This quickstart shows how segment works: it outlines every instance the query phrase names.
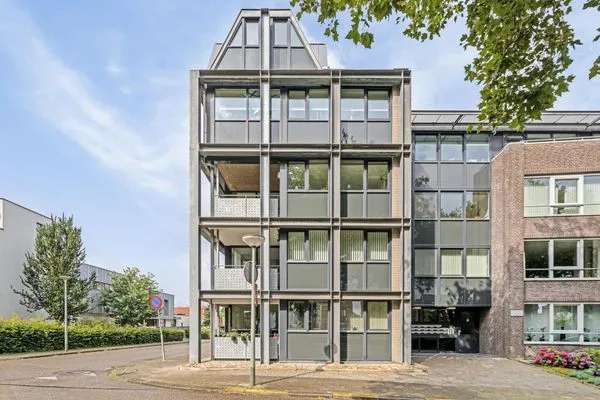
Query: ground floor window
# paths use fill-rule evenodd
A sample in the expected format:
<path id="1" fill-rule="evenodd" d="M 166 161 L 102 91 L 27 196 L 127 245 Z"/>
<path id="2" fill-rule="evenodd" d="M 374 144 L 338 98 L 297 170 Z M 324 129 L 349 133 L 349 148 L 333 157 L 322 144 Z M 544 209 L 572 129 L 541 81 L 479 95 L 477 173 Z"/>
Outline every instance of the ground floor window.
<path id="1" fill-rule="evenodd" d="M 556 239 L 554 240 L 530 240 L 524 242 L 525 278 L 595 278 L 600 277 L 600 239 Z"/>
<path id="2" fill-rule="evenodd" d="M 559 303 L 555 304 L 526 304 L 524 308 L 524 324 L 525 342 L 546 342 L 569 343 L 600 343 L 600 304 L 566 304 Z"/>
<path id="3" fill-rule="evenodd" d="M 354 300 L 352 301 L 341 301 L 340 305 L 341 359 L 345 361 L 359 361 L 363 360 L 380 361 L 391 360 L 390 303 L 386 301 L 368 301 Z"/>
<path id="4" fill-rule="evenodd" d="M 322 301 L 290 301 L 288 304 L 288 331 L 327 331 L 329 322 L 329 303 Z"/>

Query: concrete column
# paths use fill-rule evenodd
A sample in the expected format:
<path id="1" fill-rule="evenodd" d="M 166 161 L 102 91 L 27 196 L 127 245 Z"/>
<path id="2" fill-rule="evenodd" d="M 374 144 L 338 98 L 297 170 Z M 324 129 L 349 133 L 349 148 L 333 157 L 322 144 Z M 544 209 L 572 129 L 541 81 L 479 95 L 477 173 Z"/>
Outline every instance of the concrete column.
<path id="1" fill-rule="evenodd" d="M 262 300 L 261 305 L 261 328 L 262 348 L 263 352 L 261 357 L 264 364 L 270 364 L 270 348 L 269 344 L 270 338 L 269 339 L 270 331 L 270 304 L 269 300 Z"/>
<path id="2" fill-rule="evenodd" d="M 330 101 L 331 107 L 332 125 L 331 123 L 332 131 L 332 138 L 334 144 L 340 144 L 341 120 L 341 92 L 339 76 L 332 76 L 330 93 L 331 95 L 331 99 Z"/>
<path id="3" fill-rule="evenodd" d="M 261 63 L 262 69 L 270 69 L 270 22 L 269 13 L 268 9 L 262 9 L 261 12 Z"/>
<path id="4" fill-rule="evenodd" d="M 333 319 L 332 317 L 333 325 L 331 330 L 332 332 L 332 354 L 334 363 L 341 363 L 341 346 L 340 323 L 340 300 L 336 299 L 332 301 L 332 309 Z"/>

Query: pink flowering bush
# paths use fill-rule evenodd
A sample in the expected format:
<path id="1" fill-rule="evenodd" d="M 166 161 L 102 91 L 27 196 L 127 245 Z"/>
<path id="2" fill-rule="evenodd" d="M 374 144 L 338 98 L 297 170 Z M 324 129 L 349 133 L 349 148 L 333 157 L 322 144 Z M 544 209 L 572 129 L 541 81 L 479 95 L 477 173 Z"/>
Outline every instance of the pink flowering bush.
<path id="1" fill-rule="evenodd" d="M 542 347 L 538 351 L 533 361 L 535 364 L 549 366 L 578 369 L 587 369 L 592 367 L 594 363 L 591 357 L 588 353 L 580 351 L 573 352 L 559 351 L 551 348 Z"/>

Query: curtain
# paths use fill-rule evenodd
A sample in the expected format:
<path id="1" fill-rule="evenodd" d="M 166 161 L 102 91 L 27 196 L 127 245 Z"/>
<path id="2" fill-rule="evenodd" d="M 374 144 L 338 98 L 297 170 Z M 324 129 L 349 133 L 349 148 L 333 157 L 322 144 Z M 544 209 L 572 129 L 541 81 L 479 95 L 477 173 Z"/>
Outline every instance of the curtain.
<path id="1" fill-rule="evenodd" d="M 524 196 L 525 216 L 535 216 L 550 215 L 549 206 L 549 178 L 526 178 L 524 186 Z"/>
<path id="2" fill-rule="evenodd" d="M 351 230 L 341 230 L 341 261 L 346 262 L 363 262 L 363 231 Z"/>
<path id="3" fill-rule="evenodd" d="M 367 242 L 368 260 L 373 261 L 384 261 L 388 260 L 388 232 L 368 232 L 367 237 Z"/>
<path id="4" fill-rule="evenodd" d="M 388 317 L 387 319 L 388 306 L 387 302 L 368 302 L 367 307 L 368 329 L 371 330 L 388 330 Z"/>
<path id="5" fill-rule="evenodd" d="M 584 214 L 600 214 L 600 174 L 595 176 L 586 176 L 584 179 Z"/>
<path id="6" fill-rule="evenodd" d="M 592 341 L 600 341 L 600 304 L 585 304 L 584 307 L 584 331 L 586 335 L 587 340 Z"/>
<path id="7" fill-rule="evenodd" d="M 288 261 L 305 261 L 304 248 L 304 232 L 288 232 Z"/>
<path id="8" fill-rule="evenodd" d="M 441 250 L 441 275 L 462 275 L 462 250 L 450 250 Z"/>
<path id="9" fill-rule="evenodd" d="M 328 262 L 328 231 L 322 230 L 310 230 L 309 233 L 309 260 L 319 262 Z"/>
<path id="10" fill-rule="evenodd" d="M 466 258 L 466 272 L 467 276 L 480 277 L 485 277 L 489 275 L 489 249 L 467 249 Z"/>

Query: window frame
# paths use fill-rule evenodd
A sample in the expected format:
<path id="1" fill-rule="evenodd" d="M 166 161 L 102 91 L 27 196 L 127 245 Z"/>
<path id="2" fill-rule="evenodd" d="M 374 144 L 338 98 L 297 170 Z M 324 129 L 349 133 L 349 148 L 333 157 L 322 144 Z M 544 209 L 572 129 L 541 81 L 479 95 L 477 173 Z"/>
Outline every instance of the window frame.
<path id="1" fill-rule="evenodd" d="M 390 122 L 392 109 L 391 104 L 391 92 L 390 88 L 382 87 L 365 87 L 345 86 L 341 88 L 340 97 L 340 122 L 347 122 L 363 123 L 374 122 Z M 343 100 L 344 98 L 342 94 L 345 89 L 352 90 L 362 90 L 363 114 L 363 119 L 346 119 L 342 118 Z M 369 92 L 387 92 L 388 113 L 387 118 L 373 118 L 369 117 Z M 360 100 L 360 97 L 355 98 Z"/>
<path id="2" fill-rule="evenodd" d="M 586 237 L 584 238 L 561 238 L 539 239 L 528 239 L 524 240 L 523 253 L 523 275 L 525 281 L 556 280 L 564 280 L 568 281 L 577 280 L 600 280 L 600 268 L 585 268 L 585 241 L 600 241 L 600 238 L 594 237 Z M 547 256 L 548 262 L 548 277 L 527 277 L 527 271 L 540 271 L 543 269 L 527 269 L 526 264 L 527 256 L 525 246 L 527 242 L 548 242 L 548 252 Z M 554 263 L 554 243 L 557 241 L 577 241 L 576 253 L 577 265 L 573 266 L 556 266 Z M 577 271 L 576 275 L 572 277 L 559 276 L 555 277 L 554 271 Z M 586 270 L 597 271 L 595 276 L 585 277 Z"/>
<path id="3" fill-rule="evenodd" d="M 289 300 L 287 304 L 288 321 L 287 322 L 287 332 L 298 333 L 328 333 L 331 328 L 332 307 L 329 301 L 325 300 Z M 311 329 L 311 316 L 312 306 L 317 304 L 322 303 L 327 305 L 327 329 Z M 300 303 L 304 304 L 303 323 L 303 329 L 290 328 L 289 321 L 289 316 L 290 304 L 294 303 Z"/>
<path id="4" fill-rule="evenodd" d="M 314 159 L 310 160 L 291 160 L 287 162 L 286 174 L 287 186 L 287 193 L 293 192 L 297 193 L 300 192 L 323 193 L 328 193 L 329 191 L 331 179 L 330 178 L 331 171 L 329 167 L 329 160 L 321 159 Z M 324 164 L 327 169 L 327 189 L 310 189 L 310 167 L 311 163 L 312 165 L 319 164 Z M 293 189 L 289 187 L 289 178 L 290 170 L 289 168 L 290 164 L 304 164 L 303 181 L 303 188 L 299 189 Z"/>
<path id="5" fill-rule="evenodd" d="M 247 18 L 243 18 L 233 36 L 225 51 L 229 50 L 231 48 L 236 49 L 240 49 L 243 60 L 243 68 L 248 70 L 247 65 L 246 49 L 258 49 L 258 69 L 261 69 L 262 59 L 260 55 L 260 49 L 262 41 L 262 32 L 260 20 L 261 19 L 249 17 Z M 246 26 L 248 21 L 250 21 L 257 24 L 258 36 L 258 43 L 249 45 L 247 42 L 247 28 Z M 241 45 L 232 44 L 238 32 L 241 33 Z M 222 61 L 221 59 L 219 63 Z"/>
<path id="6" fill-rule="evenodd" d="M 288 230 L 286 233 L 286 239 L 289 243 L 289 233 L 302 233 L 304 238 L 303 243 L 303 252 L 304 260 L 290 260 L 289 255 L 289 244 L 286 247 L 286 263 L 301 264 L 299 263 L 316 264 L 329 264 L 331 258 L 331 242 L 330 231 L 327 229 L 310 229 L 306 230 Z M 310 236 L 309 231 L 320 231 L 327 232 L 327 261 L 322 261 L 312 260 L 310 254 Z"/>
<path id="7" fill-rule="evenodd" d="M 298 88 L 292 87 L 287 90 L 287 110 L 288 122 L 297 122 L 301 121 L 310 122 L 329 122 L 331 119 L 331 91 L 329 87 L 304 87 Z M 312 119 L 310 116 L 310 90 L 323 90 L 327 91 L 328 109 L 327 114 L 327 119 Z M 304 91 L 304 117 L 302 118 L 291 117 L 290 108 L 290 99 L 289 92 L 301 92 Z M 322 97 L 318 97 L 316 98 L 323 99 Z"/>
<path id="8" fill-rule="evenodd" d="M 574 344 L 586 346 L 597 346 L 600 342 L 593 342 L 584 340 L 589 333 L 585 331 L 585 305 L 600 305 L 598 302 L 586 302 L 544 303 L 526 302 L 523 309 L 525 311 L 525 305 L 542 306 L 548 306 L 548 320 L 547 331 L 543 332 L 527 331 L 525 312 L 523 322 L 523 344 L 539 344 L 543 345 L 552 344 Z M 576 325 L 576 330 L 558 330 L 554 329 L 555 325 L 555 306 L 577 306 Z M 549 339 L 546 341 L 526 340 L 527 335 L 536 334 L 540 333 L 547 334 Z M 561 335 L 578 336 L 578 340 L 574 341 L 556 340 L 557 336 L 559 339 Z"/>
<path id="9" fill-rule="evenodd" d="M 212 106 L 213 104 L 213 118 L 214 122 L 238 122 L 243 123 L 256 122 L 260 122 L 262 118 L 262 107 L 260 93 L 260 88 L 240 87 L 218 87 L 214 88 L 212 98 L 213 96 Z M 227 98 L 225 97 L 217 96 L 217 91 L 222 89 L 228 89 L 243 90 L 246 96 L 242 97 L 238 97 L 245 99 L 245 119 L 222 119 L 218 118 L 217 107 L 217 98 Z M 250 119 L 250 98 L 259 98 L 259 119 Z M 255 91 L 258 93 L 258 97 L 249 96 L 251 91 Z"/>
<path id="10" fill-rule="evenodd" d="M 538 175 L 524 176 L 523 185 L 525 191 L 525 182 L 530 179 L 548 179 L 548 197 L 545 205 L 534 206 L 526 204 L 526 198 L 524 195 L 523 214 L 525 218 L 535 218 L 553 216 L 564 217 L 586 215 L 600 215 L 597 213 L 586 213 L 586 206 L 592 206 L 596 203 L 586 203 L 585 198 L 585 177 L 600 177 L 599 173 L 591 173 L 589 174 L 577 174 L 545 175 Z M 556 202 L 556 180 L 577 180 L 577 201 L 569 203 L 560 203 Z M 546 207 L 550 212 L 539 215 L 527 215 L 526 210 L 532 207 Z M 557 210 L 561 208 L 576 208 L 578 212 L 570 213 L 558 213 Z"/>
<path id="11" fill-rule="evenodd" d="M 391 286 L 391 260 L 392 256 L 391 252 L 392 236 L 390 230 L 364 229 L 340 229 L 340 253 L 339 257 L 340 269 L 340 286 L 344 286 L 342 276 L 347 265 L 361 266 L 362 281 L 359 289 L 354 289 L 342 288 L 342 291 L 363 291 L 386 292 L 390 290 Z M 362 232 L 361 239 L 362 258 L 361 261 L 356 261 L 342 260 L 341 247 L 341 231 Z M 369 233 L 387 233 L 387 243 L 386 260 L 373 260 L 368 257 L 369 253 L 368 242 Z M 387 288 L 379 289 L 368 289 L 367 285 L 369 265 L 388 265 L 388 275 L 389 279 Z"/>

